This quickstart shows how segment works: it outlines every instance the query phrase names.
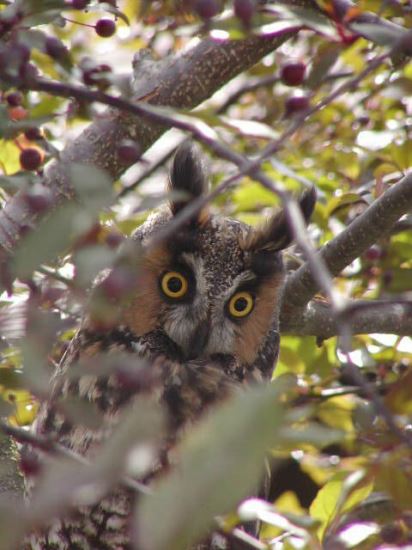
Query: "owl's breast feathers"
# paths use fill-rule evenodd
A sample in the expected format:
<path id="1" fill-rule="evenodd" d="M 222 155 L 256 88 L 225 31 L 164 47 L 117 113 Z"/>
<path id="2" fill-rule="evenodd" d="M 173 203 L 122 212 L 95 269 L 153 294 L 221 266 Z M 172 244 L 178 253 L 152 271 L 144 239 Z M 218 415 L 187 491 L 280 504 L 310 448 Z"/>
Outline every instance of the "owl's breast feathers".
<path id="1" fill-rule="evenodd" d="M 138 395 L 149 395 L 165 408 L 171 439 L 175 436 L 183 426 L 196 420 L 212 404 L 222 400 L 242 384 L 262 380 L 264 375 L 257 364 L 251 367 L 239 364 L 233 357 L 219 354 L 206 358 L 183 361 L 177 347 L 162 331 L 155 331 L 144 337 L 138 337 L 125 326 L 108 331 L 100 332 L 82 328 L 71 343 L 52 382 L 52 397 L 41 409 L 36 422 L 36 431 L 57 436 L 62 444 L 82 454 L 89 454 L 108 436 L 120 410 Z M 61 412 L 60 402 L 71 397 L 85 399 L 94 404 L 109 422 L 109 429 L 93 431 L 73 425 Z"/>
<path id="2" fill-rule="evenodd" d="M 92 460 L 117 423 L 122 409 L 140 395 L 150 396 L 165 408 L 168 421 L 168 433 L 159 452 L 158 460 L 144 479 L 146 483 L 162 469 L 175 460 L 170 454 L 185 427 L 196 421 L 209 406 L 223 399 L 243 383 L 252 378 L 260 379 L 260 374 L 235 363 L 231 357 L 222 355 L 200 360 L 182 362 L 177 347 L 160 331 L 151 333 L 145 337 L 138 337 L 124 326 L 110 331 L 100 332 L 82 328 L 70 344 L 52 381 L 51 398 L 41 408 L 35 423 L 36 432 L 45 434 L 71 450 Z M 135 496 L 126 488 L 117 488 L 93 506 L 79 506 L 73 516 L 56 520 L 46 530 L 32 533 L 26 541 L 25 550 L 70 550 L 74 548 L 107 550 L 129 548 L 129 522 Z M 71 398 L 82 398 L 92 403 L 103 416 L 104 422 L 99 428 L 94 429 L 71 422 L 63 413 L 62 402 Z"/>

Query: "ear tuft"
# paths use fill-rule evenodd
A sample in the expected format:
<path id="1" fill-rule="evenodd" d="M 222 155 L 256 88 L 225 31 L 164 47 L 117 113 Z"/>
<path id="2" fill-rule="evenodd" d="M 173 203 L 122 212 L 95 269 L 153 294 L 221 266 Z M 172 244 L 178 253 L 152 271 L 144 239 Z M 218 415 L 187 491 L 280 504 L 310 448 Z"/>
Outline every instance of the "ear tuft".
<path id="1" fill-rule="evenodd" d="M 197 145 L 191 142 L 184 142 L 178 149 L 174 158 L 170 173 L 169 188 L 170 192 L 177 192 L 184 197 L 172 201 L 170 205 L 173 214 L 175 215 L 190 202 L 198 197 L 207 193 L 208 189 L 208 182 L 207 173 L 201 153 Z M 200 219 L 200 213 L 196 218 Z"/>
<path id="2" fill-rule="evenodd" d="M 302 212 L 305 222 L 308 223 L 314 210 L 316 202 L 317 195 L 316 194 L 316 190 L 314 186 L 309 187 L 311 188 L 306 189 L 300 198 L 299 203 L 300 208 Z"/>
<path id="3" fill-rule="evenodd" d="M 285 211 L 282 210 L 273 215 L 271 219 L 258 229 L 252 229 L 242 244 L 244 249 L 253 252 L 268 252 L 275 253 L 289 246 L 293 239 L 293 235 L 286 217 Z M 312 187 L 303 193 L 299 200 L 299 204 L 303 217 L 307 224 L 315 207 L 316 199 L 316 189 Z"/>

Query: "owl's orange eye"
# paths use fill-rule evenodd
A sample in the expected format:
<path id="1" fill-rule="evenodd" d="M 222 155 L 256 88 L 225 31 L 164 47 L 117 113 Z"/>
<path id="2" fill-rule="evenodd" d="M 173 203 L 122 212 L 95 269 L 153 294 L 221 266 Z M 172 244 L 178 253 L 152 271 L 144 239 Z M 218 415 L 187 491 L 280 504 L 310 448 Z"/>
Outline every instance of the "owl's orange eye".
<path id="1" fill-rule="evenodd" d="M 161 288 L 166 297 L 178 299 L 185 296 L 188 290 L 188 282 L 186 278 L 180 273 L 176 271 L 169 271 L 162 276 L 161 283 Z"/>
<path id="2" fill-rule="evenodd" d="M 240 291 L 233 295 L 228 304 L 228 311 L 231 316 L 235 318 L 240 318 L 245 317 L 250 314 L 254 306 L 254 299 L 251 293 L 246 291 Z"/>

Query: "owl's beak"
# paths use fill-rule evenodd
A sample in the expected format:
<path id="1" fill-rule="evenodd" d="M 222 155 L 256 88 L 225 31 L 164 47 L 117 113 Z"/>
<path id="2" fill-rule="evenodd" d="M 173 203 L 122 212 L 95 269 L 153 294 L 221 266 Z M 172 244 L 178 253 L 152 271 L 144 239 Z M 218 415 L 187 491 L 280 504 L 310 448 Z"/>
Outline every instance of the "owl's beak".
<path id="1" fill-rule="evenodd" d="M 210 330 L 209 321 L 204 322 L 199 324 L 194 331 L 189 343 L 188 350 L 188 359 L 194 359 L 202 355 L 202 353 L 206 346 L 209 338 Z"/>

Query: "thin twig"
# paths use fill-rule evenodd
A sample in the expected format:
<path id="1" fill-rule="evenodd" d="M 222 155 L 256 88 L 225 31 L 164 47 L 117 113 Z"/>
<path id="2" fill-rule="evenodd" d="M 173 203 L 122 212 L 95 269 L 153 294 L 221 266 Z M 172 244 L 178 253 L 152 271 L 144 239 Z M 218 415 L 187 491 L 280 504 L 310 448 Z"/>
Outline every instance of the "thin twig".
<path id="1" fill-rule="evenodd" d="M 346 323 L 342 323 L 341 330 L 341 348 L 346 357 L 347 363 L 346 368 L 348 373 L 365 394 L 370 400 L 376 412 L 386 423 L 388 428 L 397 436 L 399 440 L 412 450 L 412 438 L 403 430 L 399 427 L 392 414 L 387 408 L 385 404 L 373 385 L 367 381 L 357 366 L 354 364 L 350 355 L 350 344 L 352 336 L 350 325 Z"/>
<path id="2" fill-rule="evenodd" d="M 28 430 L 16 427 L 1 419 L 0 420 L 0 430 L 5 434 L 13 438 L 18 442 L 22 444 L 27 444 L 46 453 L 71 459 L 83 465 L 90 465 L 90 462 L 83 456 L 55 442 L 52 438 L 36 434 Z M 121 482 L 124 486 L 142 494 L 150 495 L 153 492 L 145 485 L 135 480 L 129 476 L 122 476 Z"/>

